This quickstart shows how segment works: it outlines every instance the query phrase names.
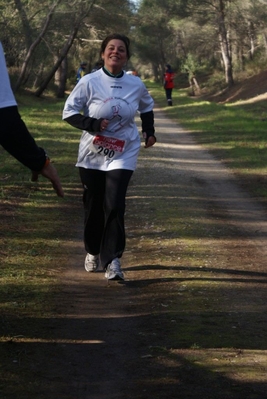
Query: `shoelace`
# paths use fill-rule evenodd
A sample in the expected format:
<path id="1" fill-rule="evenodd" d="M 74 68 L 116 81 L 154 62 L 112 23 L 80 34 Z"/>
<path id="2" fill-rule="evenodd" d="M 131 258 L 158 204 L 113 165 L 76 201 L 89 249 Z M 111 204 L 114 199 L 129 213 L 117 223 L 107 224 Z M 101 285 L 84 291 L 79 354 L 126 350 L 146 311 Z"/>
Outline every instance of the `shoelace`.
<path id="1" fill-rule="evenodd" d="M 114 259 L 111 264 L 110 266 L 110 270 L 111 270 L 116 273 L 121 271 L 120 268 L 120 263 L 118 259 Z"/>

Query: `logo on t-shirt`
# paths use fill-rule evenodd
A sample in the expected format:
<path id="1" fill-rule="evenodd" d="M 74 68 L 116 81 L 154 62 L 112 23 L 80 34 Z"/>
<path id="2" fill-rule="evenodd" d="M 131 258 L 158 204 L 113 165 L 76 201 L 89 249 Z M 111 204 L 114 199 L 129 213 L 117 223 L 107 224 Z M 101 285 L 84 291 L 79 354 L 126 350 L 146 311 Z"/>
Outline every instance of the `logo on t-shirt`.
<path id="1" fill-rule="evenodd" d="M 103 104 L 100 105 L 96 116 L 98 118 L 104 118 L 109 120 L 108 128 L 104 130 L 107 132 L 111 132 L 114 133 L 120 130 L 131 122 L 135 114 L 135 113 L 130 103 L 123 99 L 119 97 L 110 97 L 103 101 Z"/>

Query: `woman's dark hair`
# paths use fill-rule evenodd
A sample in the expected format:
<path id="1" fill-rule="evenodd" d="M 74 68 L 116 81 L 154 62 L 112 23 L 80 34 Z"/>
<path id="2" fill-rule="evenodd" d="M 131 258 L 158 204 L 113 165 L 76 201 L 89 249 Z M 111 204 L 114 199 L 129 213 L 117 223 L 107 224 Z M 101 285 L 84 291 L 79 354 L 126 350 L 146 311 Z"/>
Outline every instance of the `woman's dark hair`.
<path id="1" fill-rule="evenodd" d="M 111 40 L 116 39 L 123 41 L 126 47 L 127 57 L 129 60 L 130 56 L 130 49 L 129 51 L 130 44 L 130 40 L 127 36 L 119 34 L 114 33 L 109 35 L 103 40 L 103 41 L 101 45 L 100 56 L 101 57 L 104 52 L 106 47 Z"/>

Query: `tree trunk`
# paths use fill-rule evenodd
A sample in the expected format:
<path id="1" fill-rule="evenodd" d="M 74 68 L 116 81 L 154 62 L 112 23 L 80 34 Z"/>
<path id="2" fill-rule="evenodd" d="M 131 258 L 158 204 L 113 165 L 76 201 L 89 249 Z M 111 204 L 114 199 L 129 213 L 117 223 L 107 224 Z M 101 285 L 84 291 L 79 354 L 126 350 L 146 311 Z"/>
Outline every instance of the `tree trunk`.
<path id="1" fill-rule="evenodd" d="M 249 55 L 251 60 L 253 59 L 255 50 L 255 31 L 254 24 L 251 22 L 249 22 L 249 30 L 250 46 L 250 51 Z"/>
<path id="2" fill-rule="evenodd" d="M 225 74 L 226 83 L 228 84 L 228 88 L 234 85 L 233 73 L 232 62 L 230 51 L 229 41 L 227 31 L 225 24 L 225 16 L 224 12 L 225 6 L 224 0 L 219 0 L 219 13 L 218 17 L 219 31 L 219 38 L 222 55 L 223 60 L 224 64 Z"/>
<path id="3" fill-rule="evenodd" d="M 19 89 L 23 81 L 24 77 L 26 73 L 27 67 L 32 56 L 36 48 L 41 41 L 47 30 L 49 26 L 49 24 L 52 18 L 53 13 L 58 4 L 62 1 L 60 0 L 56 0 L 49 11 L 49 14 L 48 14 L 42 30 L 38 37 L 36 39 L 30 46 L 28 49 L 27 54 L 23 63 L 18 79 L 14 88 L 15 93 L 18 89 Z"/>
<path id="4" fill-rule="evenodd" d="M 44 80 L 43 82 L 35 92 L 36 97 L 40 97 L 47 87 L 49 83 L 64 60 L 67 56 L 68 52 L 71 47 L 79 29 L 79 26 L 74 27 L 74 28 L 60 54 L 57 59 L 54 65 L 47 76 Z"/>
<path id="5" fill-rule="evenodd" d="M 197 94 L 200 94 L 201 92 L 201 90 L 197 80 L 195 76 L 193 76 L 192 79 L 192 84 L 195 86 Z"/>
<path id="6" fill-rule="evenodd" d="M 156 83 L 157 81 L 157 83 L 161 81 L 160 77 L 159 79 L 159 75 L 160 75 L 158 66 L 154 63 L 152 65 L 153 74 L 155 81 Z"/>
<path id="7" fill-rule="evenodd" d="M 82 22 L 88 15 L 96 0 L 91 0 L 91 2 L 86 9 L 83 10 L 80 15 L 77 19 L 68 38 L 55 63 L 46 77 L 43 82 L 35 92 L 36 97 L 40 97 L 46 89 L 48 85 L 54 76 L 56 72 L 60 66 L 62 64 L 63 60 L 67 58 L 67 55 L 76 37 Z"/>
<path id="8" fill-rule="evenodd" d="M 238 48 L 237 52 L 239 67 L 240 70 L 243 71 L 245 70 L 245 59 L 243 45 L 241 44 Z"/>
<path id="9" fill-rule="evenodd" d="M 32 43 L 32 41 L 31 28 L 23 5 L 21 2 L 21 0 L 14 0 L 15 5 L 21 20 L 22 25 L 24 34 L 25 34 L 26 44 L 26 48 L 29 49 Z"/>
<path id="10" fill-rule="evenodd" d="M 68 61 L 67 63 L 67 58 L 64 58 L 62 62 L 55 75 L 55 83 L 58 88 L 57 93 L 57 98 L 64 98 L 65 94 L 66 83 L 67 79 L 67 67 Z"/>
<path id="11" fill-rule="evenodd" d="M 264 48 L 265 46 L 266 59 L 267 57 L 267 36 L 266 32 L 263 32 Z"/>

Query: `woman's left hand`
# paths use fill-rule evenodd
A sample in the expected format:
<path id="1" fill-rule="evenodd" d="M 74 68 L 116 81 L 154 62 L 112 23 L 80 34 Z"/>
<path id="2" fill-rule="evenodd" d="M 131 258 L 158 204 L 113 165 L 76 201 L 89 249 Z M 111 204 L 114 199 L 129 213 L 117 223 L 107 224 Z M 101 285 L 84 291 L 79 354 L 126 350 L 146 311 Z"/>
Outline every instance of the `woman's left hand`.
<path id="1" fill-rule="evenodd" d="M 156 138 L 155 136 L 151 136 L 147 139 L 147 143 L 145 144 L 145 148 L 148 148 L 152 146 L 156 143 Z"/>

